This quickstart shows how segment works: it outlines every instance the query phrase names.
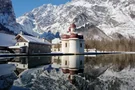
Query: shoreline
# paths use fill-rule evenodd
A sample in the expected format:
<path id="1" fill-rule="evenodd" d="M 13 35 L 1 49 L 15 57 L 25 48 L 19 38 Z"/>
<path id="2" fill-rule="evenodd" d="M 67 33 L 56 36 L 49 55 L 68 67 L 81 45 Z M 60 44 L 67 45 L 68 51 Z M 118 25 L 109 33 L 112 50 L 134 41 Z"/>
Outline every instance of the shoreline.
<path id="1" fill-rule="evenodd" d="M 128 54 L 125 52 L 92 52 L 78 53 L 62 53 L 58 52 L 60 53 L 57 52 L 55 53 L 36 53 L 32 54 L 20 53 L 16 53 L 14 54 L 10 53 L 12 54 L 2 53 L 1 52 L 0 57 L 9 57 L 22 56 L 58 56 L 71 55 L 94 55 L 107 54 Z M 131 54 L 135 54 L 135 52 L 133 53 L 129 53 Z"/>

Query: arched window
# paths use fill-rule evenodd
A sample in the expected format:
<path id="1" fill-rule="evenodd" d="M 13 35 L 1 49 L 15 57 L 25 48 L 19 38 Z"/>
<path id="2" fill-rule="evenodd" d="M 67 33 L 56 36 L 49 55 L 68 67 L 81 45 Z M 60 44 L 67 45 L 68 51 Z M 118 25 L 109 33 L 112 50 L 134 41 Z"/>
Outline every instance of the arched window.
<path id="1" fill-rule="evenodd" d="M 67 59 L 65 62 L 65 65 L 67 65 Z"/>
<path id="2" fill-rule="evenodd" d="M 65 47 L 67 47 L 67 43 L 65 43 Z"/>
<path id="3" fill-rule="evenodd" d="M 82 59 L 80 62 L 80 65 L 82 65 Z"/>
<path id="4" fill-rule="evenodd" d="M 15 44 L 18 46 L 19 46 L 19 43 Z"/>
<path id="5" fill-rule="evenodd" d="M 82 47 L 82 43 L 80 43 L 80 47 Z"/>

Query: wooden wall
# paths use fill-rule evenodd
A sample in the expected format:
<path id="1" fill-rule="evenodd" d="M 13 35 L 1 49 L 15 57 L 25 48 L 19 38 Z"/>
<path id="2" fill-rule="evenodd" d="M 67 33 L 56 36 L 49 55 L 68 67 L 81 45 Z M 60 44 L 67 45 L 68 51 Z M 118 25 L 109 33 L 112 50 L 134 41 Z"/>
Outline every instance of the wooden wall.
<path id="1" fill-rule="evenodd" d="M 50 53 L 51 51 L 51 46 L 49 45 L 41 44 L 37 43 L 39 44 L 35 43 L 30 43 L 29 45 L 29 49 L 28 53 L 30 54 L 35 53 Z"/>
<path id="2" fill-rule="evenodd" d="M 20 36 L 17 38 L 17 42 L 27 42 L 25 39 Z"/>

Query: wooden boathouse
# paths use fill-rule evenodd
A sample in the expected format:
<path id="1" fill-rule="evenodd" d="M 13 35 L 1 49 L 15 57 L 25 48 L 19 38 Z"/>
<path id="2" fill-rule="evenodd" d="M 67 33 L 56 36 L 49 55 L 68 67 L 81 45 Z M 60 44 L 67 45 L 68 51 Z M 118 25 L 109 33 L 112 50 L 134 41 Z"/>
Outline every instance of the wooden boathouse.
<path id="1" fill-rule="evenodd" d="M 28 54 L 41 53 L 50 53 L 51 51 L 51 43 L 44 39 L 31 36 L 20 34 L 18 34 L 15 38 L 17 42 L 16 42 L 15 46 L 11 46 L 8 48 L 12 49 L 15 53 L 24 53 Z"/>

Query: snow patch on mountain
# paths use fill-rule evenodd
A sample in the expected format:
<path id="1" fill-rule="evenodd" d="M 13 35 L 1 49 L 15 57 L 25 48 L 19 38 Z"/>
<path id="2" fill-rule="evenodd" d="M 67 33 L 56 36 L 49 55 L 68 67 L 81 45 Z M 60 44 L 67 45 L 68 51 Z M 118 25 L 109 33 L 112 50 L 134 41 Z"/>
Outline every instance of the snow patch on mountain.
<path id="1" fill-rule="evenodd" d="M 27 29 L 25 29 L 25 27 L 16 22 L 16 17 L 13 9 L 12 2 L 11 0 L 0 0 L 0 25 L 4 27 L 6 27 L 4 28 L 0 28 L 0 30 L 4 30 L 6 28 L 10 31 L 9 32 L 13 31 L 12 32 L 15 34 L 17 34 L 21 32 L 21 31 L 32 35 L 37 35 L 31 28 Z M 8 34 L 8 31 L 6 31 L 7 32 Z"/>
<path id="2" fill-rule="evenodd" d="M 49 66 L 51 65 L 45 65 L 47 66 L 36 68 L 26 70 L 20 74 L 20 78 L 18 78 L 18 79 L 14 81 L 14 85 L 16 86 L 23 87 L 34 90 L 40 89 L 41 90 L 48 90 L 48 89 L 52 90 L 56 89 L 54 90 L 77 90 L 74 85 L 71 84 L 68 79 L 68 75 L 64 75 L 62 71 L 62 70 L 51 67 Z"/>
<path id="3" fill-rule="evenodd" d="M 77 27 L 77 28 L 81 27 L 84 25 L 89 23 L 90 26 L 93 25 L 98 28 L 104 32 L 104 34 L 102 37 L 108 36 L 110 38 L 115 38 L 112 36 L 116 33 L 120 34 L 121 35 L 126 38 L 135 37 L 135 10 L 134 8 L 135 2 L 131 0 L 87 0 L 73 0 L 70 2 L 65 3 L 67 4 L 59 5 L 60 6 L 52 5 L 51 4 L 45 5 L 45 4 L 39 7 L 34 9 L 30 12 L 29 12 L 18 18 L 17 17 L 17 22 L 24 26 L 24 29 L 29 31 L 32 30 L 35 32 L 42 34 L 42 33 L 50 31 L 53 33 L 60 32 L 62 35 L 62 33 L 66 33 L 70 24 L 74 21 Z M 84 30 L 85 32 L 87 27 L 84 28 Z"/>

